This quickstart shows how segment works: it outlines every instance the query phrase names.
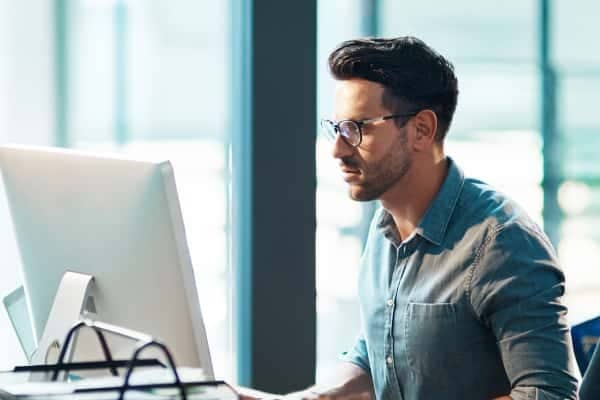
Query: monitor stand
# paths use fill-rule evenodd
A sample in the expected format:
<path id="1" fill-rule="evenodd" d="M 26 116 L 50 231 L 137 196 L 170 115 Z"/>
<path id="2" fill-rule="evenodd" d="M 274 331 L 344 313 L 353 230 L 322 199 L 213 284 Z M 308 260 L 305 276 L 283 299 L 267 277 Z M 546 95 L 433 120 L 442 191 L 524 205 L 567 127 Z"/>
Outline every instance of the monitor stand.
<path id="1" fill-rule="evenodd" d="M 65 272 L 59 286 L 41 338 L 36 351 L 31 360 L 31 365 L 55 363 L 59 352 L 66 335 L 69 330 L 75 323 L 81 319 L 84 312 L 88 311 L 94 315 L 95 309 L 92 293 L 93 286 L 93 276 L 89 275 L 72 272 Z M 67 359 L 71 358 L 68 352 Z"/>

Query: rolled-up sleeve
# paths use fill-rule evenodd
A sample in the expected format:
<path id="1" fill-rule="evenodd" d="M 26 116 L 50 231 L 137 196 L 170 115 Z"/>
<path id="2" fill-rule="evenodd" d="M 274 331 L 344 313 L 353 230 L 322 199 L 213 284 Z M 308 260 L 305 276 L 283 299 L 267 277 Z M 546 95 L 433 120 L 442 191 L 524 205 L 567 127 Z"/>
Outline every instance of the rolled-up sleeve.
<path id="1" fill-rule="evenodd" d="M 341 354 L 341 360 L 343 361 L 352 363 L 358 366 L 370 375 L 370 366 L 369 362 L 367 349 L 365 340 L 363 334 L 360 334 L 357 339 L 354 345 L 350 350 L 345 352 Z"/>
<path id="2" fill-rule="evenodd" d="M 559 267 L 553 250 L 545 236 L 535 228 L 514 223 L 493 229 L 479 250 L 474 263 L 469 287 L 472 306 L 480 319 L 495 335 L 506 373 L 512 388 L 510 395 L 513 400 L 540 399 L 577 399 L 577 379 L 574 373 L 572 344 L 566 318 L 567 308 L 560 302 L 565 290 L 564 275 Z"/>

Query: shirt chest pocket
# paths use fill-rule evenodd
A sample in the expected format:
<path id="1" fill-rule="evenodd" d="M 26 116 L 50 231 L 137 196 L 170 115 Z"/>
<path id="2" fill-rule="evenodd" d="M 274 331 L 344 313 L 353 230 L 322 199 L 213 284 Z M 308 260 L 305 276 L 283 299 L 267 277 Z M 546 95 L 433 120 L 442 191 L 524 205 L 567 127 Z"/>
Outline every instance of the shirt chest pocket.
<path id="1" fill-rule="evenodd" d="M 412 302 L 407 304 L 404 321 L 403 344 L 408 366 L 415 373 L 419 375 L 431 375 L 443 373 L 449 369 L 462 368 L 472 368 L 473 353 L 487 341 L 486 332 L 475 318 L 466 305 L 451 303 L 420 303 Z"/>

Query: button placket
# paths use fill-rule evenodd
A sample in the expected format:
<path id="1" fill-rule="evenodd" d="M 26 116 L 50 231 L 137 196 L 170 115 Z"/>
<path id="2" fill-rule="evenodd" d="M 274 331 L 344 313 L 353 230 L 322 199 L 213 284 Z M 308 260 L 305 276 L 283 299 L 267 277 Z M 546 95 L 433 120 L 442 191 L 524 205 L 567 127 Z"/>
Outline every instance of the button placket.
<path id="1" fill-rule="evenodd" d="M 410 252 L 406 244 L 402 244 L 397 248 L 395 268 L 390 288 L 390 293 L 386 302 L 386 324 L 385 353 L 386 375 L 386 379 L 395 387 L 396 395 L 402 397 L 400 387 L 402 384 L 399 380 L 400 378 L 397 373 L 395 363 L 395 356 L 393 330 L 395 312 L 398 305 L 396 304 L 401 282 L 408 266 L 408 256 Z"/>

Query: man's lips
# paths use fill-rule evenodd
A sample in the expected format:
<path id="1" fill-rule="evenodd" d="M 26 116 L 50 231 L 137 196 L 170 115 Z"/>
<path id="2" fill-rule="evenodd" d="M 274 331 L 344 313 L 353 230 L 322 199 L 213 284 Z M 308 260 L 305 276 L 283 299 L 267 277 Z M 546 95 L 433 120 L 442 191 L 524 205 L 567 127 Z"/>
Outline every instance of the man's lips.
<path id="1" fill-rule="evenodd" d="M 339 168 L 341 169 L 342 173 L 347 174 L 360 174 L 360 170 L 359 169 L 355 169 L 344 167 Z"/>
<path id="2" fill-rule="evenodd" d="M 350 168 L 346 166 L 341 166 L 340 169 L 342 173 L 344 181 L 348 183 L 359 180 L 360 174 L 361 176 L 361 172 L 359 169 L 351 168 Z"/>

